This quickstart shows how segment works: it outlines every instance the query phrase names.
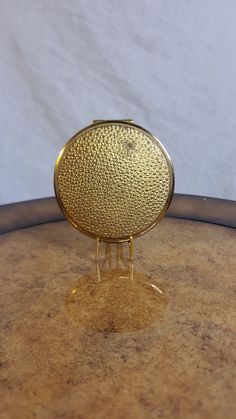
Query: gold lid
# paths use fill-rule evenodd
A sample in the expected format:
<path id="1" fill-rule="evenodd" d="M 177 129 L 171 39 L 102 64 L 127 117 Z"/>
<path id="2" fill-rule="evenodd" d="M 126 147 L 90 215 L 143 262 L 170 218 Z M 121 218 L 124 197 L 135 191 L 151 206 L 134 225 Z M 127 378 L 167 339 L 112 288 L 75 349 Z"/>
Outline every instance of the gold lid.
<path id="1" fill-rule="evenodd" d="M 139 236 L 155 226 L 164 215 L 172 199 L 174 184 L 174 174 L 170 158 L 161 143 L 150 133 L 130 120 L 118 121 L 103 121 L 99 120 L 75 134 L 64 147 L 61 151 L 56 162 L 54 177 L 55 192 L 60 208 L 72 225 L 82 232 L 92 237 L 108 242 L 119 242 L 126 241 Z"/>

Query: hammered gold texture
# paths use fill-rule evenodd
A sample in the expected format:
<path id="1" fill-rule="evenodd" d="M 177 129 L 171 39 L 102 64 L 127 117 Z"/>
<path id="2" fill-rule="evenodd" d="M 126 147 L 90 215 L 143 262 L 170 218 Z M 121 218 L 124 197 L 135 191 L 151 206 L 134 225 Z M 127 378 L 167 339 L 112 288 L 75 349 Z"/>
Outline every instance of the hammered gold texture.
<path id="1" fill-rule="evenodd" d="M 172 175 L 167 156 L 156 139 L 140 128 L 124 124 L 111 123 L 103 125 L 91 126 L 86 130 L 80 131 L 67 145 L 61 155 L 55 171 L 57 195 L 65 213 L 71 222 L 79 229 L 93 236 L 109 240 L 129 239 L 130 235 L 134 237 L 147 230 L 152 226 L 165 209 L 169 197 L 172 180 Z"/>

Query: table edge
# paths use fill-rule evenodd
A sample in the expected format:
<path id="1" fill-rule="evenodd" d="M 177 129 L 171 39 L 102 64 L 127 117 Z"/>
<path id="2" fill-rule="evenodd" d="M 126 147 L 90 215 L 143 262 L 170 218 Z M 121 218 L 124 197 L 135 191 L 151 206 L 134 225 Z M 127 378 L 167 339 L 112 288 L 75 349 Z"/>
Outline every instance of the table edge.
<path id="1" fill-rule="evenodd" d="M 175 193 L 166 215 L 168 217 L 200 221 L 234 228 L 236 227 L 236 202 L 223 199 L 199 196 L 180 194 Z M 0 234 L 2 234 L 25 228 L 42 224 L 64 220 L 65 218 L 60 210 L 55 197 L 44 198 L 4 205 L 0 206 Z"/>

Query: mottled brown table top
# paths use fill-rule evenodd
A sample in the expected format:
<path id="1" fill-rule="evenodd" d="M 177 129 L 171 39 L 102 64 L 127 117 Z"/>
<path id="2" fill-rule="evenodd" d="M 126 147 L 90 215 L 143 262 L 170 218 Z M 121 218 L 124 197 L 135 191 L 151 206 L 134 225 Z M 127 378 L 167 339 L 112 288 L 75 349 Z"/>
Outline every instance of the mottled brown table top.
<path id="1" fill-rule="evenodd" d="M 125 245 L 119 249 L 114 245 L 106 248 L 102 244 L 101 255 L 100 282 L 94 258 L 94 241 L 79 233 L 65 221 L 61 221 L 28 228 L 5 234 L 0 236 L 1 291 L 0 295 L 1 349 L 0 374 L 1 380 L 0 419 L 49 419 L 60 418 L 77 419 L 128 418 L 201 418 L 214 419 L 235 417 L 235 313 L 236 239 L 235 229 L 193 221 L 165 218 L 156 228 L 135 242 L 135 262 L 133 279 L 126 259 L 127 249 Z"/>

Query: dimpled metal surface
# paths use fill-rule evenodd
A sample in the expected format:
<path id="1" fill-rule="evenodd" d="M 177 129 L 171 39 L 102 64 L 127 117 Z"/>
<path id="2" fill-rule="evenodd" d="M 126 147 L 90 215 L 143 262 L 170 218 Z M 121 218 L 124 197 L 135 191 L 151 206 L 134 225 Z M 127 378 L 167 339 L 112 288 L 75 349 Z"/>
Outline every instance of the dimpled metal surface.
<path id="1" fill-rule="evenodd" d="M 76 134 L 67 144 L 61 152 L 56 163 L 54 182 L 56 194 L 60 207 L 71 223 L 77 228 L 83 232 L 106 241 L 117 241 L 128 240 L 131 236 L 136 237 L 151 228 L 161 217 L 167 208 L 172 195 L 173 183 L 172 167 L 167 154 L 162 146 L 152 135 L 141 128 L 130 123 L 114 122 L 105 122 L 92 125 Z"/>

